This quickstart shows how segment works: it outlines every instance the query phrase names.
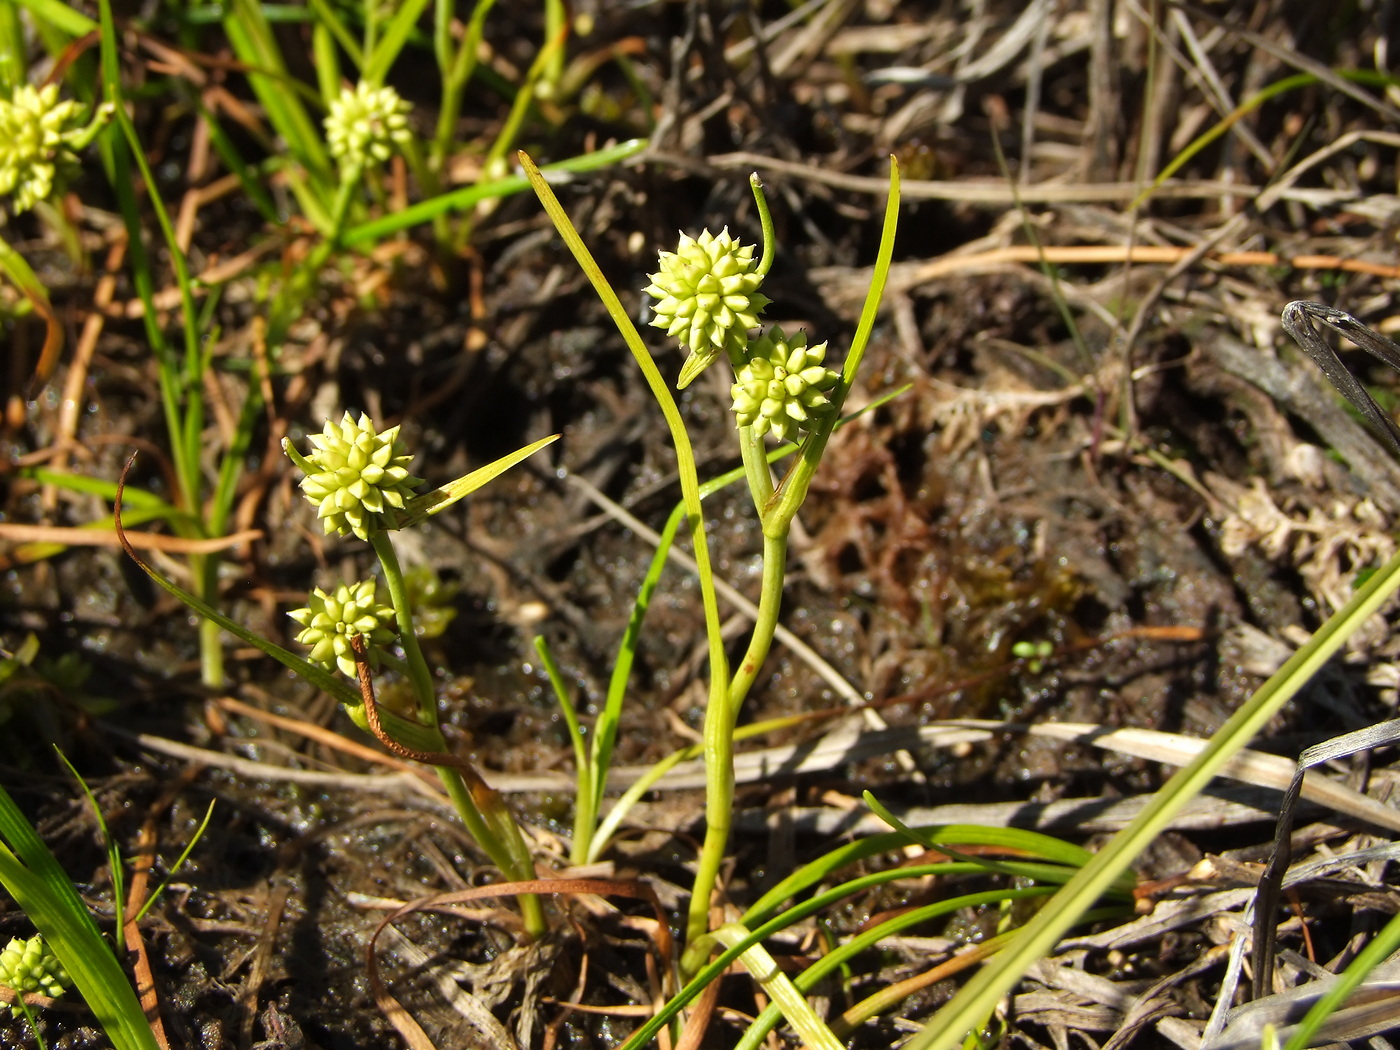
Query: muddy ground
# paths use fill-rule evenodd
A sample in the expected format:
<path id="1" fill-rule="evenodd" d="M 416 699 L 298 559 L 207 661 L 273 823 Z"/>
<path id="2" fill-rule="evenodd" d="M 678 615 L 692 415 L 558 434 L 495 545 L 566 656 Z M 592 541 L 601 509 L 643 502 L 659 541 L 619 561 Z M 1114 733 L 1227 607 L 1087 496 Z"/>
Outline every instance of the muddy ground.
<path id="1" fill-rule="evenodd" d="M 914 729 L 949 717 L 1091 723 L 1207 736 L 1349 592 L 1356 575 L 1392 554 L 1400 471 L 1283 334 L 1278 313 L 1290 299 L 1322 299 L 1385 331 L 1395 327 L 1398 99 L 1328 71 L 1385 67 L 1397 27 L 1389 5 L 1047 3 L 845 1 L 781 26 L 784 4 L 604 4 L 570 56 L 622 50 L 640 83 L 603 61 L 580 96 L 533 113 L 520 145 L 549 161 L 642 135 L 652 144 L 632 161 L 558 186 L 562 201 L 634 317 L 658 250 L 706 227 L 758 239 L 748 173 L 763 177 L 778 230 L 767 319 L 829 341 L 838 360 L 853 335 L 878 240 L 891 153 L 905 176 L 895 268 L 850 409 L 903 389 L 838 432 L 799 524 L 783 623 L 850 686 L 843 690 L 779 644 L 741 720 L 835 709 L 863 696 L 893 730 L 875 750 L 745 784 L 727 896 L 739 906 L 852 826 L 861 789 L 936 819 L 1016 820 L 1087 842 L 1114 825 L 1057 802 L 1132 799 L 1162 784 L 1170 766 L 1016 733 L 947 748 L 922 744 Z M 265 534 L 227 557 L 222 607 L 282 643 L 307 587 L 368 570 L 367 551 L 321 535 L 276 444 L 350 408 L 402 426 L 420 474 L 438 484 L 547 433 L 561 440 L 405 541 L 405 560 L 432 568 L 452 619 L 429 645 L 454 743 L 506 790 L 537 833 L 542 864 L 563 866 L 572 751 L 530 639 L 546 636 L 587 713 L 595 712 L 652 546 L 592 492 L 658 529 L 679 497 L 663 422 L 621 340 L 531 193 L 479 214 L 469 250 L 447 260 L 423 231 L 333 268 L 276 358 L 272 402 L 253 439 L 237 523 Z M 200 688 L 192 620 L 111 547 L 72 548 L 35 560 L 8 544 L 0 638 L 12 652 L 34 632 L 51 682 L 12 696 L 2 775 L 100 915 L 111 915 L 111 881 L 90 812 L 43 745 L 56 740 L 85 777 L 128 854 L 146 824 L 165 871 L 212 800 L 217 816 L 143 926 L 171 1044 L 192 1047 L 393 1045 L 369 992 L 363 954 L 383 904 L 490 879 L 484 859 L 438 801 L 257 711 L 357 734 L 337 708 L 257 653 L 231 644 L 227 691 Z M 499 1045 L 482 1011 L 526 1046 L 615 1046 L 636 1016 L 568 1013 L 557 1001 L 648 1003 L 643 941 L 614 915 L 582 915 L 522 962 L 507 921 L 485 909 L 456 920 L 413 917 L 381 946 L 392 987 L 440 1046 Z M 67 450 L 62 408 L 73 355 L 39 388 L 28 385 L 40 330 L 31 319 L 8 323 L 14 405 L 5 439 L 4 523 L 82 525 L 111 512 L 104 498 L 46 487 L 18 468 L 55 463 L 109 482 L 137 446 L 136 482 L 161 492 L 165 431 L 129 271 L 118 266 Z M 647 622 L 617 760 L 637 768 L 697 739 L 705 693 L 700 608 L 688 573 L 672 565 Z M 262 224 L 235 196 L 200 208 L 190 254 L 194 271 L 271 241 L 266 258 L 230 281 L 216 309 L 217 402 L 237 403 L 258 338 L 259 278 L 295 256 L 295 235 Z M 1284 754 L 1392 712 L 1396 646 L 1379 621 L 1258 746 Z M 69 190 L 86 252 L 77 264 L 33 216 L 12 220 L 5 234 L 45 278 L 74 341 L 94 306 L 117 226 L 97 162 Z M 681 777 L 641 805 L 612 860 L 617 873 L 652 876 L 670 904 L 682 900 L 701 824 L 702 793 Z M 1267 847 L 1277 795 L 1199 814 L 1142 860 L 1144 878 L 1180 874 L 1207 852 Z M 722 577 L 753 596 L 760 536 L 738 489 L 714 496 L 711 540 Z M 680 397 L 705 477 L 738 464 L 719 369 Z M 1219 934 L 1203 925 L 1085 967 L 1127 981 L 1178 971 L 1202 957 Z M 137 113 L 170 203 L 190 190 L 191 118 L 155 107 Z M 522 4 L 488 18 L 487 38 L 502 62 L 526 66 L 542 30 Z M 1134 200 L 1191 143 L 1267 86 L 1303 72 L 1315 79 L 1248 108 L 1143 204 Z M 853 1036 L 857 1046 L 885 1047 L 952 992 L 944 981 Z M 508 103 L 485 88 L 463 113 L 465 139 L 493 136 Z M 51 1046 L 102 1046 L 81 1011 L 49 1015 Z M 1182 981 L 1172 1009 L 1197 1020 L 1211 1007 L 1218 971 Z M 838 934 L 915 893 L 905 886 L 830 917 Z M 1342 952 L 1354 913 L 1330 904 L 1317 961 Z M 757 749 L 830 739 L 827 718 L 746 745 Z M 857 983 L 903 974 L 918 952 L 891 948 Z M 683 356 L 646 328 L 660 367 L 674 378 Z M 391 77 L 418 106 L 432 107 L 432 84 Z M 0 915 L 0 937 L 29 931 L 14 907 Z M 1043 1017 L 1004 1037 L 1050 1041 Z M 736 1029 L 721 1015 L 706 1045 L 731 1045 Z M 727 1001 L 751 1012 L 754 997 L 735 976 Z M 1018 658 L 1017 642 L 1049 643 L 1043 660 Z M 1382 397 L 1392 378 L 1356 361 Z M 452 1007 L 443 977 L 478 1005 Z M 157 76 L 134 46 L 132 76 Z M 278 768 L 328 775 L 298 784 Z M 210 464 L 225 421 L 213 413 Z"/>

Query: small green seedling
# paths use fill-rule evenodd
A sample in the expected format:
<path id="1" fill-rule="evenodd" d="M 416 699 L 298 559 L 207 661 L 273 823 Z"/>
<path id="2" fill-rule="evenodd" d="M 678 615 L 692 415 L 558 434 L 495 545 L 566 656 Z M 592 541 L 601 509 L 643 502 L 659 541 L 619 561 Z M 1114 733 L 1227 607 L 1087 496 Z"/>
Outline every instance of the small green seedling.
<path id="1" fill-rule="evenodd" d="M 1012 655 L 1018 659 L 1027 661 L 1027 669 L 1033 674 L 1039 674 L 1043 668 L 1045 661 L 1054 653 L 1054 644 L 1046 640 L 1042 640 L 1037 642 L 1025 641 L 1016 642 L 1011 649 Z"/>

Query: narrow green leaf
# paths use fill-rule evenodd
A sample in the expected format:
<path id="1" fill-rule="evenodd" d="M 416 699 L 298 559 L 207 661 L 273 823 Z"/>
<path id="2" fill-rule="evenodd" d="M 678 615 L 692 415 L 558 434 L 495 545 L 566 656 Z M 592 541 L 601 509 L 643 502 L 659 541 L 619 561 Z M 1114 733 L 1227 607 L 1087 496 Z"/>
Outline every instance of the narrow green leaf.
<path id="1" fill-rule="evenodd" d="M 408 528 L 445 509 L 495 478 L 516 464 L 558 439 L 558 434 L 537 441 L 445 485 L 409 500 L 406 505 L 400 528 Z"/>
<path id="2" fill-rule="evenodd" d="M 0 787 L 0 835 L 14 850 L 0 845 L 0 881 L 49 944 L 117 1050 L 155 1050 L 158 1046 L 131 985 L 65 872 L 3 787 Z"/>
<path id="3" fill-rule="evenodd" d="M 1199 757 L 1178 771 L 1131 824 L 1122 830 L 1030 921 L 1010 947 L 979 973 L 917 1034 L 903 1046 L 908 1050 L 952 1050 L 970 1033 L 979 1029 L 996 1005 L 1034 963 L 1045 956 L 1096 899 L 1130 866 L 1189 800 L 1199 794 L 1222 767 L 1259 732 L 1287 701 L 1297 693 L 1370 615 L 1374 614 L 1400 587 L 1400 553 L 1374 575 L 1224 725 Z"/>
<path id="4" fill-rule="evenodd" d="M 429 0 L 403 0 L 394 13 L 361 73 L 362 79 L 377 87 L 381 85 L 403 48 Z"/>
<path id="5" fill-rule="evenodd" d="M 98 29 L 98 23 L 84 15 L 68 4 L 55 0 L 15 0 L 22 6 L 29 10 L 36 18 L 46 22 L 73 37 L 80 37 Z"/>
<path id="6" fill-rule="evenodd" d="M 530 188 L 528 177 L 512 176 L 500 180 L 472 185 L 431 198 L 389 215 L 351 227 L 342 236 L 341 243 L 349 248 L 377 242 L 390 234 L 428 222 L 441 215 L 474 207 L 481 201 L 509 196 Z M 582 173 L 610 166 L 638 153 L 646 147 L 647 140 L 633 139 L 612 147 L 545 166 L 540 170 L 547 174 Z"/>
<path id="7" fill-rule="evenodd" d="M 46 379 L 56 366 L 63 343 L 63 327 L 55 315 L 46 289 L 25 259 L 0 237 L 0 268 L 31 305 L 34 310 L 44 321 L 46 328 L 45 339 L 39 361 L 35 367 L 35 373 L 41 380 Z"/>
<path id="8" fill-rule="evenodd" d="M 158 585 L 205 619 L 214 623 L 247 644 L 272 657 L 343 704 L 352 707 L 358 706 L 363 701 L 358 691 L 320 666 L 316 665 L 262 637 L 241 624 L 224 615 L 205 602 L 157 572 L 137 555 L 134 549 L 127 549 L 127 553 L 143 572 Z M 117 520 L 121 521 L 121 504 L 119 498 L 116 509 Z M 118 531 L 123 532 L 119 523 Z"/>

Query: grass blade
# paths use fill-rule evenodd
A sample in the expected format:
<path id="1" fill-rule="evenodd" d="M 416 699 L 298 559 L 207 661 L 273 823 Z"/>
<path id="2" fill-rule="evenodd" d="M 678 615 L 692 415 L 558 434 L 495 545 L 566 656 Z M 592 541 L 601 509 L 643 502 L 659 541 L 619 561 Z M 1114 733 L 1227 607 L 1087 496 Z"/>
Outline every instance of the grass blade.
<path id="1" fill-rule="evenodd" d="M 0 786 L 0 835 L 11 848 L 0 846 L 0 881 L 49 944 L 117 1050 L 157 1050 L 157 1043 L 132 986 L 66 874 L 8 793 Z"/>
<path id="2" fill-rule="evenodd" d="M 1202 791 L 1219 769 L 1266 725 L 1270 718 L 1312 678 L 1356 629 L 1400 588 L 1400 555 L 1396 556 L 1375 574 L 1224 725 L 1197 759 L 1177 772 L 1133 823 L 1118 833 L 1024 929 L 1008 949 L 974 977 L 905 1047 L 909 1050 L 952 1050 L 971 1032 L 978 1030 L 1003 996 L 1019 981 L 1028 968 L 1051 951 L 1058 940 L 1134 861 L 1186 803 Z"/>

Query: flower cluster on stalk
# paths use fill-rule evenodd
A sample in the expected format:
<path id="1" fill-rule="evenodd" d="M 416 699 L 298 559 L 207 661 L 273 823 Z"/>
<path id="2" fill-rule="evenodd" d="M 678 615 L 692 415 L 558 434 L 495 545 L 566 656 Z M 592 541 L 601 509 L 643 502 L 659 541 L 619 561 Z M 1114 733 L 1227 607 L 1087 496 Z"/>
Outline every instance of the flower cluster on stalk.
<path id="1" fill-rule="evenodd" d="M 760 326 L 762 310 L 772 301 L 759 291 L 764 278 L 755 259 L 755 245 L 740 245 L 724 228 L 717 237 L 706 230 L 696 239 L 682 233 L 677 251 L 659 253 L 660 268 L 645 291 L 655 299 L 652 325 L 664 329 L 690 351 L 676 387 L 683 388 L 724 350 L 736 367 L 732 407 L 739 427 L 753 427 L 758 436 L 770 432 L 781 441 L 812 430 L 832 406 L 827 394 L 838 385 L 840 374 L 825 366 L 826 342 L 808 348 L 803 331 L 789 338 L 778 325 L 754 338 L 749 331 Z"/>
<path id="2" fill-rule="evenodd" d="M 660 271 L 650 275 L 651 283 L 645 291 L 655 299 L 652 325 L 665 330 L 668 336 L 677 337 L 691 355 L 678 386 L 683 387 L 729 344 L 741 348 L 747 341 L 749 330 L 759 326 L 761 313 L 771 300 L 758 291 L 763 280 L 754 257 L 755 246 L 741 245 L 724 228 L 717 237 L 706 230 L 696 239 L 682 233 L 677 251 L 659 253 Z"/>
<path id="3" fill-rule="evenodd" d="M 330 103 L 329 113 L 324 122 L 328 148 L 331 154 L 344 168 L 363 167 L 373 162 L 382 163 L 388 160 L 396 148 L 408 142 L 411 136 L 407 116 L 411 108 L 392 87 L 384 86 L 377 87 L 361 80 L 353 88 L 345 87 L 337 98 Z"/>
<path id="4" fill-rule="evenodd" d="M 51 84 L 39 89 L 26 83 L 15 88 L 9 99 L 0 99 L 0 194 L 12 196 L 16 212 L 28 211 L 51 195 L 63 168 L 73 162 L 75 153 L 91 139 L 93 131 L 77 126 L 82 106 L 74 100 L 59 101 L 57 84 Z"/>
<path id="5" fill-rule="evenodd" d="M 4 949 L 0 951 L 0 984 L 8 987 L 18 993 L 37 993 L 54 999 L 62 996 L 70 982 L 68 974 L 38 934 L 28 939 L 12 938 Z M 21 1012 L 17 1005 L 11 1007 L 12 1016 L 19 1016 Z"/>
<path id="6" fill-rule="evenodd" d="M 790 338 L 777 325 L 750 343 L 746 362 L 738 371 L 732 388 L 733 410 L 740 426 L 752 426 L 759 435 L 770 432 L 781 441 L 795 436 L 800 431 L 808 431 L 832 406 L 826 395 L 840 379 L 839 374 L 824 365 L 827 342 L 807 347 L 805 332 L 800 331 Z"/>
<path id="7" fill-rule="evenodd" d="M 318 515 L 327 534 L 351 534 L 368 541 L 370 533 L 397 527 L 396 511 L 401 511 L 423 479 L 411 475 L 407 469 L 411 459 L 398 437 L 399 426 L 378 433 L 367 414 L 362 413 L 357 421 L 347 410 L 339 423 L 328 421 L 322 432 L 308 437 L 315 449 L 304 457 L 286 439 L 283 443 L 285 452 L 306 475 L 300 483 L 305 497 L 318 505 Z"/>
<path id="8" fill-rule="evenodd" d="M 307 607 L 291 611 L 288 615 L 303 628 L 297 635 L 297 641 L 311 649 L 308 659 L 328 668 L 334 666 L 351 678 L 357 678 L 357 669 L 351 639 L 358 635 L 364 640 L 367 662 L 372 669 L 378 669 L 386 648 L 396 637 L 390 625 L 395 622 L 394 609 L 378 600 L 377 585 L 373 579 L 350 584 L 342 584 L 330 593 L 317 588 L 309 595 Z"/>

